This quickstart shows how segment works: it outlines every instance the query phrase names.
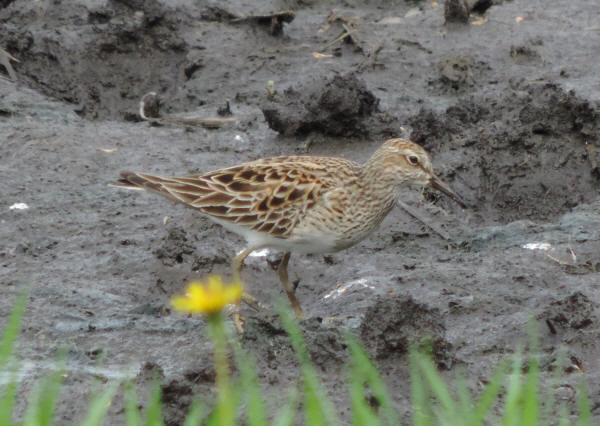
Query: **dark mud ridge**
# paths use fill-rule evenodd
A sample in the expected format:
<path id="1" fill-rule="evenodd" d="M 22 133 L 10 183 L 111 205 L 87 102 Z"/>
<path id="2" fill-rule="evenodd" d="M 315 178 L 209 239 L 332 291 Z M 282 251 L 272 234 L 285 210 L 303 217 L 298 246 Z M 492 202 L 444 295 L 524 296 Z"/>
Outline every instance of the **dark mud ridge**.
<path id="1" fill-rule="evenodd" d="M 374 234 L 354 248 L 329 256 L 293 256 L 289 268 L 308 318 L 301 323 L 311 354 L 342 419 L 350 420 L 343 373 L 347 355 L 343 334 L 348 329 L 361 338 L 384 374 L 403 421 L 410 422 L 410 388 L 406 348 L 415 339 L 430 338 L 436 363 L 449 379 L 458 368 L 468 372 L 469 387 L 477 391 L 498 362 L 527 341 L 527 323 L 533 318 L 539 331 L 544 381 L 561 353 L 568 361 L 557 389 L 587 381 L 595 422 L 600 421 L 600 91 L 597 74 L 600 51 L 600 22 L 594 2 L 491 1 L 470 2 L 475 9 L 445 9 L 444 4 L 415 1 L 334 7 L 327 2 L 267 2 L 255 7 L 242 2 L 164 1 L 36 2 L 17 0 L 0 2 L 0 126 L 3 137 L 0 146 L 0 282 L 3 287 L 0 316 L 5 324 L 14 296 L 25 283 L 33 283 L 20 344 L 22 393 L 28 393 L 53 364 L 59 347 L 68 347 L 68 370 L 57 413 L 57 424 L 79 424 L 97 379 L 135 378 L 143 405 L 155 374 L 162 380 L 167 425 L 180 424 L 194 395 L 214 396 L 214 372 L 203 320 L 171 313 L 168 300 L 192 278 L 212 273 L 230 275 L 229 262 L 243 241 L 198 214 L 149 195 L 120 191 L 107 186 L 123 169 L 173 175 L 210 170 L 265 156 L 305 153 L 363 160 L 387 137 L 409 137 L 430 151 L 438 174 L 469 202 L 466 211 L 436 193 L 406 188 L 403 199 L 431 228 L 398 207 Z M 290 344 L 273 310 L 257 313 L 248 308 L 243 346 L 257 358 L 260 378 L 271 412 L 281 405 L 298 378 L 298 368 Z M 250 292 L 269 305 L 281 292 L 271 254 L 249 258 L 244 274 Z M 151 125 L 138 117 L 138 100 L 152 90 L 159 96 L 161 117 Z M 110 409 L 110 425 L 123 422 L 123 408 L 119 399 Z M 575 391 L 565 401 L 572 407 L 577 399 Z M 198 125 L 198 118 L 208 118 L 211 125 Z"/>

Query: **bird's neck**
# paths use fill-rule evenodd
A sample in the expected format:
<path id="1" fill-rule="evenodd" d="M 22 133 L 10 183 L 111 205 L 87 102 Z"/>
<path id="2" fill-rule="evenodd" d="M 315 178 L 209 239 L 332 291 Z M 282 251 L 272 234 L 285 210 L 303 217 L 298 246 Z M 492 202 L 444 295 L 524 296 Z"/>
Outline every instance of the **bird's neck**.
<path id="1" fill-rule="evenodd" d="M 398 194 L 398 184 L 393 176 L 389 176 L 383 163 L 385 157 L 377 152 L 362 166 L 359 181 L 360 193 L 360 200 L 357 200 L 358 203 L 368 203 L 375 206 L 377 211 L 384 216 L 391 210 L 395 204 Z"/>

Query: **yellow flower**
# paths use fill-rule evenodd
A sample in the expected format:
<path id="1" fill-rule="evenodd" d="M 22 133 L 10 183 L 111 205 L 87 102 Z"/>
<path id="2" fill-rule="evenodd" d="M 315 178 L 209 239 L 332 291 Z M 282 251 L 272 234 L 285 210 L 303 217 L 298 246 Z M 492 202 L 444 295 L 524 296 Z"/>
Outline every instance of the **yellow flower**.
<path id="1" fill-rule="evenodd" d="M 207 282 L 194 281 L 189 284 L 184 296 L 174 297 L 171 301 L 172 306 L 179 311 L 186 311 L 190 313 L 200 313 L 206 315 L 212 315 L 220 312 L 228 304 L 239 302 L 242 295 L 243 289 L 241 281 L 237 280 L 230 284 L 225 285 L 221 277 L 217 275 L 214 275 L 209 277 Z"/>

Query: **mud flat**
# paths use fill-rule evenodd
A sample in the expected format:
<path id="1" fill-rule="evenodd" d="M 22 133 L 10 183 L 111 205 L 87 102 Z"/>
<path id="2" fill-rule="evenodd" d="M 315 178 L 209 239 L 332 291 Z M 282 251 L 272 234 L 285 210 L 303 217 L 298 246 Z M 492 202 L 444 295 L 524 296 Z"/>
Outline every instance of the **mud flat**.
<path id="1" fill-rule="evenodd" d="M 448 379 L 459 369 L 468 372 L 469 385 L 477 391 L 499 361 L 527 341 L 527 321 L 535 318 L 540 336 L 544 378 L 561 351 L 569 361 L 557 389 L 574 389 L 582 376 L 587 381 L 595 420 L 600 422 L 600 83 L 597 77 L 600 52 L 600 17 L 593 2 L 502 1 L 482 2 L 465 23 L 445 23 L 444 5 L 417 1 L 335 5 L 330 2 L 267 2 L 256 8 L 241 2 L 152 1 L 58 2 L 49 3 L 13 0 L 0 5 L 0 46 L 21 62 L 11 62 L 19 82 L 10 81 L 7 67 L 0 68 L 0 160 L 0 317 L 5 323 L 14 296 L 25 283 L 33 283 L 20 344 L 22 392 L 28 392 L 53 364 L 59 347 L 68 347 L 68 370 L 57 413 L 58 424 L 79 424 L 96 381 L 133 376 L 142 393 L 148 390 L 154 374 L 162 378 L 166 424 L 180 424 L 194 395 L 214 396 L 214 375 L 203 320 L 171 313 L 168 301 L 189 279 L 211 273 L 229 274 L 229 261 L 243 242 L 197 214 L 153 196 L 119 191 L 106 185 L 125 169 L 171 174 L 205 171 L 265 156 L 306 153 L 364 160 L 387 136 L 407 136 L 429 149 L 439 174 L 470 203 L 466 211 L 435 194 L 407 189 L 402 200 L 442 232 L 435 232 L 398 207 L 385 221 L 380 230 L 357 246 L 331 256 L 292 256 L 290 270 L 308 318 L 301 323 L 312 355 L 342 420 L 350 419 L 343 371 L 347 354 L 342 335 L 348 328 L 365 341 L 383 372 L 403 421 L 410 421 L 410 391 L 406 348 L 410 338 L 433 337 L 436 361 Z M 256 313 L 248 308 L 243 346 L 258 359 L 260 380 L 271 408 L 279 407 L 299 378 L 292 349 L 273 311 Z M 229 109 L 238 122 L 216 128 L 170 123 L 151 125 L 138 117 L 138 101 L 151 90 L 161 97 L 161 114 L 177 117 L 220 117 Z M 269 256 L 249 258 L 244 274 L 250 292 L 269 304 L 281 290 Z M 110 424 L 123 421 L 121 401 L 116 400 L 109 413 Z M 577 392 L 557 392 L 573 407 Z M 10 207 L 25 202 L 27 210 Z"/>

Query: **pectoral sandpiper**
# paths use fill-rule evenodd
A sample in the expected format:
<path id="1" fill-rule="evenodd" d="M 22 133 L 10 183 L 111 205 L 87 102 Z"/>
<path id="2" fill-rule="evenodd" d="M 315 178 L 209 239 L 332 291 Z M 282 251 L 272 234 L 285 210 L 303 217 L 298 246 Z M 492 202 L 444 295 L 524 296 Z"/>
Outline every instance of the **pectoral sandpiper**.
<path id="1" fill-rule="evenodd" d="M 389 139 L 363 165 L 340 158 L 301 156 L 293 156 L 266 158 L 206 173 L 179 177 L 162 177 L 122 170 L 117 186 L 149 190 L 198 210 L 227 229 L 244 237 L 247 242 L 246 248 L 234 258 L 232 264 L 234 276 L 239 277 L 244 260 L 253 251 L 265 248 L 281 250 L 284 254 L 278 268 L 279 278 L 298 317 L 304 315 L 288 277 L 287 268 L 291 252 L 306 253 L 326 253 L 339 251 L 354 245 L 373 232 L 394 206 L 399 195 L 399 188 L 406 184 L 429 186 L 447 195 L 463 207 L 465 203 L 434 173 L 429 156 L 421 146 L 404 139 Z"/>

